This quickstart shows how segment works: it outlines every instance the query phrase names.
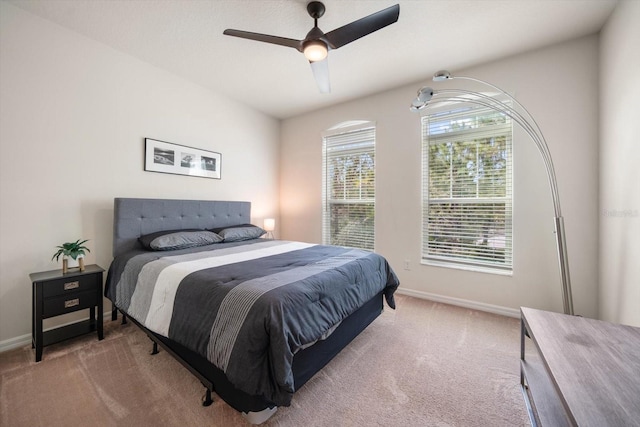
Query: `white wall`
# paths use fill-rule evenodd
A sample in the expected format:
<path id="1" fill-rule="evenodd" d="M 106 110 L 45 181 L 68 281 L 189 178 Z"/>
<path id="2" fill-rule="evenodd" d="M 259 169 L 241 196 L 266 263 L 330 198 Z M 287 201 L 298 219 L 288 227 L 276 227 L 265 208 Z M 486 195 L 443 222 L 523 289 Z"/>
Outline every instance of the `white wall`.
<path id="1" fill-rule="evenodd" d="M 562 312 L 561 286 L 555 247 L 552 202 L 543 163 L 533 143 L 517 128 L 514 145 L 514 274 L 510 277 L 420 265 L 421 206 L 420 117 L 407 109 L 418 88 L 425 84 L 442 88 L 442 83 L 431 83 L 430 76 L 435 70 L 425 70 L 425 80 L 401 88 L 285 120 L 282 125 L 280 192 L 281 196 L 281 235 L 286 239 L 321 242 L 321 132 L 340 122 L 350 120 L 369 120 L 377 122 L 376 187 L 376 251 L 386 257 L 399 275 L 402 289 L 415 295 L 467 300 L 487 305 L 492 309 L 514 313 L 520 305 Z M 450 71 L 485 79 L 510 92 L 534 115 L 545 135 L 555 164 L 565 223 L 576 313 L 597 318 L 598 152 L 598 115 L 597 96 L 598 74 L 598 39 L 595 35 L 465 70 Z M 456 86 L 471 88 L 463 81 L 452 81 Z M 410 270 L 403 270 L 404 259 L 410 260 Z"/>
<path id="2" fill-rule="evenodd" d="M 87 261 L 107 268 L 111 262 L 113 197 L 144 197 L 235 200 L 253 201 L 253 220 L 260 225 L 263 217 L 278 217 L 279 121 L 110 48 L 1 2 L 0 11 L 0 348 L 25 340 L 31 329 L 31 286 L 28 273 L 61 268 L 61 264 L 50 261 L 57 245 L 79 238 L 90 239 Z M 145 136 L 222 153 L 222 180 L 143 172 L 143 149 Z"/>
<path id="3" fill-rule="evenodd" d="M 599 303 L 600 315 L 602 319 L 636 326 L 640 326 L 640 122 L 640 23 L 640 1 L 622 1 L 616 8 L 603 30 L 601 38 L 600 106 L 601 136 L 600 155 L 600 274 Z"/>

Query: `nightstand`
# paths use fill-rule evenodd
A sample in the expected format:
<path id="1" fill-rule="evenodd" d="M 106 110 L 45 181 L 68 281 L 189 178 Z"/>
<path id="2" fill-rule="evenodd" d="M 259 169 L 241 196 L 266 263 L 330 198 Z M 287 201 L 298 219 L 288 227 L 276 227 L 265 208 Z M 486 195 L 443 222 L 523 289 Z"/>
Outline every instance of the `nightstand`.
<path id="1" fill-rule="evenodd" d="M 32 346 L 36 351 L 36 362 L 41 361 L 43 347 L 52 344 L 90 332 L 97 331 L 99 341 L 103 339 L 103 300 L 102 296 L 103 270 L 99 265 L 87 265 L 84 271 L 72 271 L 62 275 L 62 270 L 55 270 L 30 274 L 32 285 Z M 43 331 L 43 319 L 49 318 L 72 312 L 89 308 L 89 319 L 79 322 L 45 331 Z"/>

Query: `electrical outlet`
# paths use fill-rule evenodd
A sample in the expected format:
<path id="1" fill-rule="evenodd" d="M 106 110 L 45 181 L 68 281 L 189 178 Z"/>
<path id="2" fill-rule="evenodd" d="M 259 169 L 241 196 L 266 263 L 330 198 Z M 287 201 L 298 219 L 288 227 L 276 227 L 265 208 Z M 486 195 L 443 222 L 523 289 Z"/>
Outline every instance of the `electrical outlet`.
<path id="1" fill-rule="evenodd" d="M 404 270 L 410 270 L 410 261 L 409 259 L 405 259 L 404 262 Z"/>

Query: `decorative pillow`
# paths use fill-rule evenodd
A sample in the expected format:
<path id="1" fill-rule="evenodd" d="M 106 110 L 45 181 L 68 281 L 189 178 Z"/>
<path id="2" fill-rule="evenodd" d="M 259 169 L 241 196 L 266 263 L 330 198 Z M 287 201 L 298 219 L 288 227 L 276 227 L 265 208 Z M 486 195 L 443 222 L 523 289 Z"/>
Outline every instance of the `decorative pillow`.
<path id="1" fill-rule="evenodd" d="M 258 238 L 267 232 L 260 227 L 250 224 L 240 224 L 232 226 L 213 229 L 211 231 L 217 234 L 224 239 L 224 242 L 230 242 L 248 240 Z"/>
<path id="2" fill-rule="evenodd" d="M 144 247 L 149 250 L 159 251 L 183 249 L 187 248 L 207 245 L 221 242 L 223 238 L 215 233 L 205 230 L 188 229 L 190 230 L 178 230 L 164 231 L 153 233 L 140 237 L 139 240 Z"/>

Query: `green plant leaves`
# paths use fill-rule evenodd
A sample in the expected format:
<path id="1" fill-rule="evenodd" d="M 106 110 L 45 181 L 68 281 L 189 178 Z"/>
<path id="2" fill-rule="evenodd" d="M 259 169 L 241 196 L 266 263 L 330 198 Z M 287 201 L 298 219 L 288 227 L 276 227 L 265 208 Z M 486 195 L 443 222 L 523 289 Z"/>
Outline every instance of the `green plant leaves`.
<path id="1" fill-rule="evenodd" d="M 52 261 L 55 257 L 56 261 L 58 261 L 61 255 L 70 257 L 75 260 L 76 260 L 78 256 L 82 255 L 83 257 L 86 253 L 91 251 L 83 244 L 89 241 L 88 239 L 82 241 L 79 239 L 74 242 L 68 242 L 56 247 L 58 250 L 52 257 Z"/>

